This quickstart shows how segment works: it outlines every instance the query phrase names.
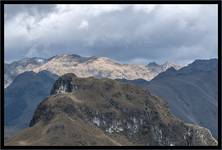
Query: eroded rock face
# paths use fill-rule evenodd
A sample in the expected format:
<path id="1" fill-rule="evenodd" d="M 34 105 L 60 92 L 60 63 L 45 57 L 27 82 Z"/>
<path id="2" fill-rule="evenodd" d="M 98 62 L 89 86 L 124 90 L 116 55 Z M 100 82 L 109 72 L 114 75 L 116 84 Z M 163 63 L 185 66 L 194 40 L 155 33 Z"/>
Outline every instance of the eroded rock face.
<path id="1" fill-rule="evenodd" d="M 51 91 L 51 94 L 55 94 L 62 93 L 71 92 L 78 89 L 77 85 L 76 84 L 72 82 L 75 78 L 76 78 L 78 77 L 73 74 L 67 74 L 62 77 L 64 78 L 59 78 L 55 83 Z"/>
<path id="2" fill-rule="evenodd" d="M 38 107 L 30 124 L 30 129 L 17 136 L 8 143 L 10 145 L 15 145 L 22 141 L 26 141 L 27 136 L 25 136 L 41 125 L 38 134 L 43 135 L 33 140 L 29 140 L 29 145 L 41 145 L 41 142 L 37 142 L 47 137 L 48 142 L 43 144 L 50 145 L 57 145 L 50 142 L 56 137 L 58 146 L 64 144 L 65 137 L 69 137 L 69 141 L 68 145 L 141 145 L 168 145 L 172 146 L 177 145 L 183 145 L 187 146 L 192 145 L 217 145 L 217 141 L 212 137 L 210 132 L 207 129 L 192 125 L 188 125 L 174 117 L 169 111 L 165 103 L 160 99 L 154 96 L 148 91 L 132 85 L 126 84 L 121 84 L 117 81 L 109 79 L 78 78 L 73 74 L 66 74 L 56 81 L 51 92 L 51 96 L 44 100 Z M 52 127 L 55 128 L 55 120 L 62 120 L 58 126 L 61 130 L 50 130 Z M 79 135 L 80 130 L 89 131 L 96 131 L 92 135 L 90 133 L 82 133 Z M 83 140 L 91 136 L 94 138 L 89 139 L 90 143 L 84 143 Z M 77 142 L 72 136 L 77 134 L 80 141 Z M 73 124 L 82 124 L 78 129 Z M 103 135 L 103 140 L 97 139 Z"/>

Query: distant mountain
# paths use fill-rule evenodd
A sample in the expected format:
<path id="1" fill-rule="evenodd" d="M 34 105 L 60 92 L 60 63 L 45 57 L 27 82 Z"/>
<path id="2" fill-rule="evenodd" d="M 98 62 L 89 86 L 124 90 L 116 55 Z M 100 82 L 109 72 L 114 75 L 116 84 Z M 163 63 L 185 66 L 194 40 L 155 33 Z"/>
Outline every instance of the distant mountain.
<path id="1" fill-rule="evenodd" d="M 4 101 L 5 107 L 4 112 L 5 110 L 5 123 L 6 135 L 10 136 L 11 135 L 20 130 L 27 127 L 38 104 L 46 97 L 50 94 L 50 88 L 51 90 L 53 84 L 58 77 L 58 76 L 51 73 L 47 71 L 43 71 L 38 73 L 36 73 L 29 71 L 31 72 L 25 72 L 17 76 L 13 82 L 6 88 L 5 89 L 5 96 Z"/>
<path id="2" fill-rule="evenodd" d="M 88 77 L 93 76 L 99 78 L 106 77 L 104 78 L 117 79 L 126 79 L 130 80 L 142 78 L 142 79 L 149 80 L 153 78 L 159 73 L 166 70 L 168 67 L 177 66 L 169 63 L 162 65 L 156 66 L 160 68 L 155 70 L 153 65 L 152 69 L 148 64 L 148 66 L 144 65 L 122 64 L 118 63 L 111 59 L 104 57 L 82 57 L 78 55 L 61 55 L 59 56 L 53 57 L 52 59 L 43 65 L 34 69 L 35 72 L 38 72 L 42 70 L 47 70 L 56 74 L 61 75 L 62 75 L 66 73 L 74 73 L 79 77 Z"/>
<path id="3" fill-rule="evenodd" d="M 75 73 L 79 77 L 88 77 L 93 76 L 97 78 L 102 78 L 104 77 L 114 79 L 126 79 L 130 80 L 137 79 L 141 78 L 146 80 L 150 80 L 160 73 L 164 71 L 170 67 L 178 68 L 178 66 L 168 62 L 162 65 L 157 65 L 155 66 L 151 64 L 145 65 L 121 64 L 111 59 L 104 57 L 83 57 L 75 54 L 69 55 L 65 54 L 63 55 L 59 55 L 52 57 L 48 59 L 37 58 L 33 58 L 23 59 L 19 61 L 14 62 L 10 64 L 5 64 L 5 79 L 4 83 L 6 88 L 10 84 L 17 75 L 26 71 L 30 71 L 39 72 L 45 70 L 49 71 L 60 76 L 67 73 Z"/>
<path id="4" fill-rule="evenodd" d="M 163 63 L 165 64 L 160 65 L 154 62 L 149 63 L 146 67 L 153 72 L 155 72 L 156 76 L 157 75 L 162 72 L 164 72 L 168 69 L 172 67 L 177 70 L 181 68 L 182 68 L 182 66 L 175 64 L 171 63 L 167 61 L 168 62 Z"/>
<path id="5" fill-rule="evenodd" d="M 93 76 L 97 78 L 102 78 L 104 77 L 114 79 L 118 78 L 133 79 L 142 78 L 148 80 L 152 79 L 156 74 L 156 73 L 150 70 L 144 65 L 138 65 L 122 64 L 118 63 L 111 59 L 104 57 L 83 57 L 76 55 L 61 55 L 59 56 L 54 57 L 51 59 L 45 64 L 41 66 L 34 69 L 33 71 L 38 72 L 43 70 L 47 70 L 58 75 L 62 75 L 68 73 L 74 73 L 79 77 L 88 77 Z"/>
<path id="6" fill-rule="evenodd" d="M 217 70 L 218 63 L 218 59 L 212 59 L 208 60 L 197 60 L 187 66 L 177 70 L 173 68 L 170 68 L 166 71 L 161 73 L 152 80 L 148 82 L 144 80 L 139 82 L 137 80 L 131 81 L 122 81 L 125 82 L 130 82 L 134 84 L 140 85 L 147 88 L 158 96 L 165 100 L 169 105 L 173 114 L 182 119 L 188 122 L 197 124 L 205 127 L 211 130 L 214 136 L 217 137 L 218 129 L 217 123 L 218 117 L 218 68 Z"/>
<path id="7" fill-rule="evenodd" d="M 101 79 L 96 79 L 92 77 L 88 78 L 79 78 L 73 74 L 69 73 L 62 76 L 56 81 L 51 91 L 51 95 L 39 104 L 30 123 L 30 128 L 25 129 L 7 142 L 6 145 L 37 145 L 60 146 L 64 145 L 69 146 L 106 145 L 114 145 L 118 146 L 125 145 L 169 145 L 167 146 L 182 145 L 186 146 L 195 145 L 217 145 L 217 141 L 212 136 L 209 130 L 198 126 L 197 125 L 187 124 L 176 118 L 170 113 L 166 105 L 161 99 L 154 96 L 147 90 L 130 84 L 122 84 L 117 81 L 105 78 Z"/>
<path id="8" fill-rule="evenodd" d="M 4 63 L 5 68 L 4 73 L 4 86 L 5 88 L 8 87 L 15 78 L 18 75 L 26 71 L 32 71 L 34 68 L 43 64 L 46 62 L 46 59 L 44 59 L 35 57 L 33 58 L 25 58 L 18 61 L 13 62 L 9 64 Z"/>

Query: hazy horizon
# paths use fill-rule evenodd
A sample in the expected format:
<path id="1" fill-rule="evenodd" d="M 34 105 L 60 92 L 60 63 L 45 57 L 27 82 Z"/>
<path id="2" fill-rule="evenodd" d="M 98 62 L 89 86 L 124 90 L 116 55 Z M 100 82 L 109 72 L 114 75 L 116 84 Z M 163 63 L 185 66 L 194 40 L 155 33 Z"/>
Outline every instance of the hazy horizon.
<path id="1" fill-rule="evenodd" d="M 179 63 L 168 60 L 162 62 L 158 62 L 154 60 L 152 61 L 150 61 L 146 60 L 148 61 L 138 62 L 123 62 L 113 59 L 112 60 L 119 63 L 124 64 L 133 64 L 142 65 L 146 65 L 150 63 L 155 63 L 160 65 L 165 63 L 167 62 L 176 64 L 184 66 L 189 64 L 195 61 L 196 60 L 204 60 L 215 59 L 219 59 L 216 57 L 211 57 L 213 58 L 198 59 L 198 58 L 185 63 Z M 36 56 L 30 57 L 26 57 L 20 58 L 16 60 L 10 61 L 6 61 L 3 63 L 10 64 L 12 63 L 23 59 L 34 58 L 49 59 L 56 56 L 67 55 L 78 55 L 82 57 L 99 57 L 97 56 L 83 56 L 78 54 L 74 54 L 68 53 L 70 54 L 66 53 L 63 53 L 63 54 L 51 56 L 52 57 L 37 57 L 39 56 L 35 57 Z M 105 56 L 100 56 L 101 57 L 103 57 L 110 58 Z"/>

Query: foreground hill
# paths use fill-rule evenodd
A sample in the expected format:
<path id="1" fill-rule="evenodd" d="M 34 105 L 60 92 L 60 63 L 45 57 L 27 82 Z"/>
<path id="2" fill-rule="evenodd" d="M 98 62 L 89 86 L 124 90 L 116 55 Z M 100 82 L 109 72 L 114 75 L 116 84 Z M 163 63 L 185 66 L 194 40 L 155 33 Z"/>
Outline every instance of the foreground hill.
<path id="1" fill-rule="evenodd" d="M 38 104 L 46 97 L 50 95 L 50 90 L 58 77 L 59 76 L 57 76 L 46 71 L 43 71 L 38 73 L 30 72 L 25 72 L 17 76 L 13 82 L 5 89 L 5 96 L 4 100 L 5 106 L 5 130 L 6 136 L 9 136 L 22 129 L 28 127 L 28 125 Z"/>
<path id="2" fill-rule="evenodd" d="M 218 131 L 218 85 L 218 59 L 211 59 L 209 60 L 197 60 L 187 66 L 177 70 L 173 68 L 168 69 L 166 72 L 161 73 L 152 80 L 148 82 L 144 80 L 137 80 L 129 81 L 125 80 L 125 82 L 130 82 L 134 84 L 140 85 L 150 90 L 151 92 L 165 100 L 168 104 L 173 114 L 185 121 L 203 126 L 211 130 L 214 136 L 217 137 Z"/>
<path id="3" fill-rule="evenodd" d="M 172 115 L 164 102 L 160 99 L 154 96 L 148 91 L 133 85 L 127 84 L 122 84 L 117 81 L 109 79 L 96 79 L 92 77 L 88 78 L 78 78 L 73 74 L 65 74 L 56 81 L 51 91 L 51 95 L 39 104 L 30 123 L 30 127 L 24 130 L 10 140 L 6 145 L 76 145 L 114 145 L 118 146 L 123 145 L 205 145 L 217 145 L 217 141 L 212 136 L 209 130 L 192 124 L 187 124 L 176 118 Z"/>

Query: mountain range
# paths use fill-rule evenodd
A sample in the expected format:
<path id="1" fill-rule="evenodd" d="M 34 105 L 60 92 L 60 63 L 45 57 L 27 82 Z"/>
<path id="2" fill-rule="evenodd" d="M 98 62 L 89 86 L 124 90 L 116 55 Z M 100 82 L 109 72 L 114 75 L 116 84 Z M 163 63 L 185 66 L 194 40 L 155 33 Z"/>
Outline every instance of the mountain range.
<path id="1" fill-rule="evenodd" d="M 111 59 L 103 57 L 83 57 L 74 55 L 61 55 L 52 57 L 48 59 L 36 58 L 28 58 L 5 65 L 4 84 L 5 82 L 5 135 L 11 137 L 5 142 L 9 145 L 58 145 L 103 145 L 213 145 L 217 144 L 217 141 L 212 137 L 211 132 L 217 139 L 217 112 L 218 108 L 217 69 L 218 59 L 202 60 L 197 60 L 190 64 L 183 67 L 167 62 L 161 65 L 157 64 L 153 62 L 146 65 L 124 64 L 119 63 Z M 152 112 L 146 117 L 146 112 L 145 103 L 151 101 L 149 110 Z M 130 116 L 137 118 L 141 118 L 147 125 L 135 122 Z M 144 128 L 147 131 L 145 136 L 142 133 Z M 139 129 L 138 133 L 129 128 Z M 147 95 L 150 100 L 144 100 Z M 147 120 L 151 114 L 152 120 Z M 73 137 L 82 137 L 77 140 Z M 121 110 L 126 108 L 126 112 Z M 93 116 L 87 114 L 91 112 Z M 175 130 L 175 134 L 171 133 Z M 41 136 L 37 135 L 41 132 Z M 180 137 L 184 134 L 184 138 Z M 172 124 L 169 124 L 169 119 Z M 103 124 L 104 121 L 108 123 Z"/>
<path id="2" fill-rule="evenodd" d="M 107 77 L 110 78 L 123 78 L 119 75 L 123 73 L 125 78 L 133 79 L 139 77 L 147 78 L 157 74 L 165 70 L 171 66 L 180 67 L 171 63 L 167 62 L 162 65 L 159 65 L 155 63 L 151 63 L 147 65 L 133 65 L 121 64 L 114 61 L 108 58 L 102 57 L 82 57 L 78 55 L 60 55 L 56 56 L 46 59 L 35 57 L 31 58 L 27 58 L 7 64 L 5 62 L 5 71 L 4 75 L 5 79 L 4 81 L 5 85 L 5 133 L 6 137 L 9 137 L 20 131 L 22 129 L 28 127 L 28 124 L 36 107 L 42 100 L 44 98 L 49 95 L 51 87 L 58 76 L 68 72 L 73 72 L 82 77 L 93 76 L 97 78 Z"/>
<path id="3" fill-rule="evenodd" d="M 209 60 L 197 60 L 190 64 L 178 70 L 171 68 L 163 72 L 158 75 L 153 79 L 151 81 L 147 81 L 142 79 L 134 80 L 122 80 L 122 82 L 132 83 L 144 87 L 149 90 L 154 94 L 160 97 L 165 100 L 168 104 L 173 114 L 174 114 L 181 119 L 187 122 L 197 124 L 207 128 L 211 130 L 214 136 L 217 137 L 218 133 L 218 71 L 218 59 L 211 59 Z"/>
<path id="4" fill-rule="evenodd" d="M 104 145 L 112 145 L 116 146 L 127 145 L 145 145 L 149 146 L 156 145 L 166 145 L 170 146 L 181 145 L 187 146 L 208 145 L 217 145 L 217 141 L 212 136 L 208 129 L 194 125 L 185 123 L 171 114 L 165 102 L 161 99 L 151 94 L 148 90 L 129 84 L 123 84 L 115 80 L 105 78 L 101 79 L 97 79 L 93 77 L 85 78 L 79 78 L 73 74 L 69 73 L 62 76 L 56 81 L 51 91 L 51 95 L 41 102 L 38 106 L 30 123 L 30 127 L 22 131 L 6 143 L 6 145 L 18 145 L 22 146 L 27 145 L 39 145 L 58 146 L 67 145 L 71 146 Z"/>
<path id="5" fill-rule="evenodd" d="M 5 87 L 9 86 L 12 81 L 14 80 L 17 75 L 22 73 L 26 71 L 32 71 L 37 73 L 41 71 L 46 70 L 50 72 L 59 76 L 68 73 L 73 73 L 80 77 L 88 77 L 93 76 L 99 78 L 105 77 L 113 79 L 118 79 L 116 78 L 132 80 L 140 78 L 147 80 L 150 80 L 160 73 L 171 67 L 175 67 L 177 69 L 181 67 L 181 66 L 171 63 L 167 62 L 161 65 L 155 63 L 151 63 L 147 65 L 123 64 L 117 62 L 111 59 L 104 57 L 83 57 L 75 54 L 69 55 L 65 54 L 63 55 L 59 55 L 46 59 L 34 57 L 35 58 L 26 58 L 9 64 L 5 64 L 4 81 Z"/>

